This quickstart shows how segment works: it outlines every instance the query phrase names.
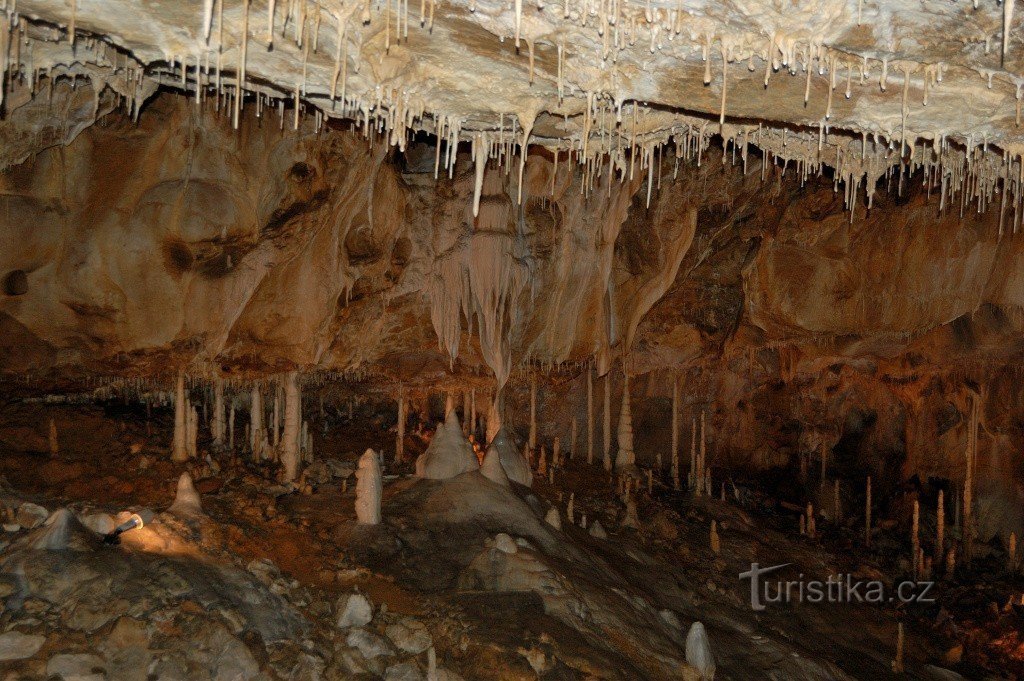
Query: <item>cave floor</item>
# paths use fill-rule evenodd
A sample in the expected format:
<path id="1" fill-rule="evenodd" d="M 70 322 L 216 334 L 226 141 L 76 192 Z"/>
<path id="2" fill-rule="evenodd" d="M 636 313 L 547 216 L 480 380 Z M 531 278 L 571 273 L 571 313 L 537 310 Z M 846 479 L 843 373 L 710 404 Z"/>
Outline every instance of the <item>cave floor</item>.
<path id="1" fill-rule="evenodd" d="M 395 435 L 364 409 L 352 419 L 335 409 L 325 435 L 316 429 L 316 459 L 339 462 L 334 468 L 320 466 L 305 493 L 283 493 L 270 464 L 259 465 L 221 453 L 209 464 L 189 464 L 207 518 L 186 528 L 169 519 L 152 530 L 189 549 L 172 560 L 238 568 L 263 577 L 261 558 L 272 562 L 271 577 L 262 580 L 311 628 L 300 645 L 262 646 L 247 635 L 254 627 L 236 623 L 228 638 L 247 647 L 258 678 L 418 678 L 428 666 L 426 652 L 374 652 L 340 639 L 331 606 L 357 589 L 384 613 L 367 626 L 381 633 L 406 617 L 425 624 L 442 667 L 467 679 L 665 678 L 682 657 L 687 628 L 697 619 L 706 625 L 721 678 L 882 678 L 891 675 L 898 620 L 906 623 L 905 674 L 913 678 L 955 678 L 947 668 L 969 678 L 1024 678 L 1022 630 L 1021 582 L 1002 578 L 971 584 L 972 574 L 935 586 L 936 603 L 903 605 L 798 604 L 751 610 L 749 581 L 737 577 L 755 562 L 763 566 L 790 564 L 781 574 L 819 579 L 838 573 L 890 582 L 904 571 L 897 525 L 884 522 L 870 552 L 862 547 L 854 518 L 840 526 L 821 519 L 817 540 L 799 536 L 796 513 L 750 483 L 724 501 L 674 492 L 657 480 L 649 495 L 644 481 L 637 493 L 641 530 L 622 528 L 623 505 L 609 473 L 575 458 L 558 469 L 554 484 L 537 475 L 532 490 L 502 491 L 474 472 L 444 482 L 415 480 L 409 463 L 385 471 L 384 525 L 371 528 L 355 525 L 352 467 L 365 447 L 390 449 Z M 10 403 L 0 411 L 0 470 L 13 494 L 51 510 L 67 505 L 77 513 L 168 508 L 182 467 L 169 462 L 170 414 L 116 404 L 56 405 Z M 47 637 L 40 652 L 16 662 L 0 662 L 18 678 L 53 677 L 53 657 L 65 648 L 106 661 L 108 678 L 115 678 L 112 648 L 92 645 L 98 639 L 118 640 L 125 618 L 110 618 L 90 632 L 70 625 L 59 603 L 12 608 L 9 600 L 0 619 L 1 627 Z M 174 678 L 156 650 L 171 651 L 173 637 L 211 636 L 203 619 L 218 610 L 183 587 L 160 617 L 188 616 L 191 628 L 163 629 L 146 643 L 149 677 Z M 600 521 L 610 537 L 599 540 L 564 518 L 570 492 L 574 494 L 575 516 Z M 495 535 L 505 532 L 518 540 L 517 562 L 493 549 Z M 56 422 L 62 447 L 57 458 L 47 452 L 46 423 Z M 103 551 L 146 552 L 125 534 L 125 547 L 101 549 L 88 570 L 101 570 Z M 552 504 L 563 510 L 560 532 L 540 520 Z M 405 445 L 411 460 L 426 447 L 426 438 L 411 433 Z M 18 549 L 21 531 L 5 533 L 2 561 Z M 710 521 L 717 521 L 722 550 L 715 556 L 709 542 Z"/>

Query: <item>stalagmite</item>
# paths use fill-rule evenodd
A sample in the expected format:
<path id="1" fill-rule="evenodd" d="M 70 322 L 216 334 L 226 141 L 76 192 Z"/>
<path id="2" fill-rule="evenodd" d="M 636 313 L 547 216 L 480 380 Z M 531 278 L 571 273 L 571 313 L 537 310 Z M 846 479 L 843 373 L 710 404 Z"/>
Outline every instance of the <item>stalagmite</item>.
<path id="1" fill-rule="evenodd" d="M 197 445 L 198 431 L 198 424 L 199 422 L 198 413 L 195 407 L 187 404 L 186 417 L 186 453 L 188 458 L 196 458 L 198 455 Z"/>
<path id="2" fill-rule="evenodd" d="M 175 395 L 175 404 L 172 461 L 177 462 L 185 462 L 188 458 L 186 439 L 186 405 L 184 373 L 180 371 L 177 376 Z"/>
<path id="3" fill-rule="evenodd" d="M 976 461 L 979 409 L 976 396 L 971 393 L 970 400 L 970 415 L 968 423 L 969 430 L 967 437 L 965 475 L 963 494 L 962 531 L 963 556 L 965 563 L 969 565 L 972 557 L 972 549 L 974 529 L 973 524 L 973 502 L 974 470 Z"/>
<path id="4" fill-rule="evenodd" d="M 607 539 L 608 537 L 607 533 L 600 522 L 600 520 L 596 520 L 589 526 L 588 532 L 592 537 L 600 539 Z"/>
<path id="5" fill-rule="evenodd" d="M 868 476 L 866 486 L 865 515 L 865 543 L 869 548 L 871 544 L 871 529 L 872 525 L 871 520 L 871 499 L 872 495 L 871 490 L 871 476 Z"/>
<path id="6" fill-rule="evenodd" d="M 593 366 L 588 364 L 587 376 L 587 464 L 593 464 L 594 456 L 594 437 L 595 433 L 594 422 L 593 376 Z"/>
<path id="7" fill-rule="evenodd" d="M 813 505 L 808 502 L 806 510 L 806 531 L 808 536 L 813 539 L 816 538 L 816 522 Z"/>
<path id="8" fill-rule="evenodd" d="M 710 546 L 711 550 L 714 555 L 719 555 L 721 550 L 719 533 L 717 527 L 717 521 L 712 520 L 710 530 Z"/>
<path id="9" fill-rule="evenodd" d="M 542 476 L 546 475 L 548 470 L 547 461 L 546 448 L 542 445 L 539 452 L 537 468 L 537 472 Z"/>
<path id="10" fill-rule="evenodd" d="M 407 409 L 406 398 L 399 395 L 398 402 L 397 422 L 396 429 L 395 460 L 401 462 L 405 460 L 404 449 L 405 432 L 407 417 L 406 411 Z"/>
<path id="11" fill-rule="evenodd" d="M 436 479 L 448 479 L 467 472 L 479 470 L 479 463 L 473 450 L 462 433 L 460 421 L 455 410 L 451 409 L 447 414 L 445 421 L 439 425 L 426 451 L 417 458 L 415 465 L 416 475 L 421 478 Z"/>
<path id="12" fill-rule="evenodd" d="M 506 487 L 510 486 L 509 478 L 504 468 L 501 463 L 500 454 L 497 448 L 492 445 L 487 450 L 480 468 L 480 473 L 493 482 Z"/>
<path id="13" fill-rule="evenodd" d="M 673 376 L 672 383 L 672 404 L 671 427 L 671 475 L 674 491 L 680 491 L 679 451 L 679 428 L 680 424 L 679 403 L 679 383 L 677 378 Z"/>
<path id="14" fill-rule="evenodd" d="M 623 391 L 618 426 L 618 449 L 615 460 L 615 469 L 619 471 L 635 468 L 635 453 L 633 449 L 633 431 L 630 404 L 629 377 L 625 376 L 623 384 Z"/>
<path id="15" fill-rule="evenodd" d="M 235 436 L 235 406 L 233 400 L 229 408 L 228 427 L 228 446 L 229 450 L 234 450 Z"/>
<path id="16" fill-rule="evenodd" d="M 264 459 L 262 448 L 264 439 L 263 410 L 262 392 L 258 383 L 253 385 L 251 392 L 249 443 L 250 450 L 254 461 L 260 461 Z"/>
<path id="17" fill-rule="evenodd" d="M 1008 539 L 1007 558 L 1007 568 L 1010 573 L 1015 573 L 1017 568 L 1017 538 L 1015 532 L 1011 532 Z"/>
<path id="18" fill-rule="evenodd" d="M 945 549 L 944 544 L 945 517 L 944 502 L 944 491 L 939 489 L 937 505 L 936 528 L 935 561 L 938 562 L 943 559 Z"/>
<path id="19" fill-rule="evenodd" d="M 701 622 L 694 622 L 691 626 L 686 637 L 685 652 L 685 658 L 688 665 L 696 670 L 701 681 L 713 681 L 716 673 L 716 664 L 705 627 Z"/>
<path id="20" fill-rule="evenodd" d="M 561 464 L 561 457 L 560 438 L 556 436 L 553 441 L 551 463 L 552 467 L 559 467 Z"/>
<path id="21" fill-rule="evenodd" d="M 902 622 L 897 623 L 897 635 L 895 659 L 892 662 L 892 671 L 895 673 L 900 674 L 904 672 L 904 626 Z"/>
<path id="22" fill-rule="evenodd" d="M 367 449 L 359 460 L 356 475 L 356 490 L 355 509 L 358 523 L 372 525 L 381 524 L 382 472 L 378 456 L 372 449 Z"/>
<path id="23" fill-rule="evenodd" d="M 570 524 L 573 524 L 575 521 L 575 511 L 574 507 L 575 503 L 575 497 L 574 493 L 570 493 L 568 502 L 566 515 Z"/>
<path id="24" fill-rule="evenodd" d="M 195 489 L 191 476 L 186 472 L 180 475 L 177 485 L 176 495 L 173 504 L 168 508 L 168 512 L 181 517 L 188 517 L 202 515 L 201 501 L 198 493 Z"/>
<path id="25" fill-rule="evenodd" d="M 49 450 L 51 457 L 57 457 L 59 453 L 58 435 L 54 419 L 49 419 L 49 429 L 48 438 Z"/>
<path id="26" fill-rule="evenodd" d="M 833 483 L 833 519 L 836 524 L 841 524 L 843 516 L 840 494 L 840 483 L 837 478 Z"/>
<path id="27" fill-rule="evenodd" d="M 281 408 L 281 390 L 279 385 L 274 384 L 274 398 L 272 418 L 272 445 L 275 451 L 278 451 L 280 444 Z"/>
<path id="28" fill-rule="evenodd" d="M 299 388 L 297 371 L 290 371 L 284 377 L 284 424 L 282 436 L 282 443 L 280 459 L 283 467 L 283 478 L 286 483 L 297 479 L 300 460 L 299 441 L 301 425 L 301 398 Z"/>
<path id="29" fill-rule="evenodd" d="M 536 414 L 537 388 L 536 373 L 531 371 L 530 380 L 530 418 L 529 425 L 528 446 L 531 451 L 535 450 L 537 445 L 537 429 Z"/>
<path id="30" fill-rule="evenodd" d="M 545 516 L 545 522 L 556 529 L 561 530 L 561 517 L 557 506 L 552 506 Z"/>
<path id="31" fill-rule="evenodd" d="M 625 502 L 626 510 L 621 525 L 625 528 L 630 528 L 639 530 L 641 526 L 637 508 L 636 502 L 633 496 L 628 494 Z"/>
<path id="32" fill-rule="evenodd" d="M 603 466 L 606 471 L 612 471 L 611 448 L 611 374 L 610 372 L 605 375 L 604 381 L 603 430 Z"/>
<path id="33" fill-rule="evenodd" d="M 226 443 L 226 429 L 224 395 L 224 386 L 222 378 L 216 377 L 214 380 L 214 402 L 212 424 L 212 438 L 214 449 L 223 449 Z"/>
<path id="34" fill-rule="evenodd" d="M 572 460 L 576 457 L 577 449 L 578 433 L 576 416 L 574 415 L 571 420 L 570 441 L 570 446 L 568 452 L 568 460 Z"/>
<path id="35" fill-rule="evenodd" d="M 919 563 L 920 545 L 919 530 L 919 502 L 916 498 L 913 502 L 911 537 L 912 545 L 912 572 L 915 579 L 919 579 L 921 566 Z"/>

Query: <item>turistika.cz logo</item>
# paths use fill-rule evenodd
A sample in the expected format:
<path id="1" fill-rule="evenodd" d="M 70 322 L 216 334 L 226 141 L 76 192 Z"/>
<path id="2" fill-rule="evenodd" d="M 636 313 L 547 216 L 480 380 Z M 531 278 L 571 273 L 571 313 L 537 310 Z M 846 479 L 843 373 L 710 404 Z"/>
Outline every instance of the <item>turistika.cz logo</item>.
<path id="1" fill-rule="evenodd" d="M 930 603 L 935 601 L 930 595 L 935 582 L 927 581 L 904 581 L 896 583 L 888 590 L 884 582 L 876 580 L 860 580 L 849 574 L 831 575 L 824 580 L 808 579 L 801 572 L 796 579 L 790 580 L 767 578 L 767 576 L 790 565 L 784 564 L 762 567 L 757 563 L 752 563 L 750 570 L 739 574 L 739 579 L 749 579 L 751 609 L 762 612 L 769 605 L 797 604 L 810 603 L 842 604 L 855 603 L 878 604 L 895 602 L 910 603 Z"/>

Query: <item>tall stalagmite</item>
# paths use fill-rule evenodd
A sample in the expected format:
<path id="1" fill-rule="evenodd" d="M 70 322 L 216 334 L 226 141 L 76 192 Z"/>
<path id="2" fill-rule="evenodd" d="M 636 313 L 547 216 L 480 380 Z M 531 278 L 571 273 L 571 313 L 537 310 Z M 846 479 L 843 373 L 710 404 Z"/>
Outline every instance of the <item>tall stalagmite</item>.
<path id="1" fill-rule="evenodd" d="M 281 460 L 283 468 L 283 476 L 285 481 L 294 481 L 298 475 L 299 459 L 300 455 L 299 444 L 301 425 L 301 398 L 297 371 L 290 371 L 284 377 L 284 425 L 282 437 Z"/>
<path id="2" fill-rule="evenodd" d="M 635 458 L 631 410 L 630 406 L 629 377 L 625 376 L 623 383 L 623 389 L 618 426 L 618 432 L 617 436 L 618 448 L 615 460 L 615 469 L 621 471 L 635 467 Z"/>
<path id="3" fill-rule="evenodd" d="M 187 428 L 185 379 L 184 372 L 179 372 L 177 376 L 174 403 L 174 424 L 172 454 L 172 462 L 182 462 L 188 460 L 187 443 Z"/>

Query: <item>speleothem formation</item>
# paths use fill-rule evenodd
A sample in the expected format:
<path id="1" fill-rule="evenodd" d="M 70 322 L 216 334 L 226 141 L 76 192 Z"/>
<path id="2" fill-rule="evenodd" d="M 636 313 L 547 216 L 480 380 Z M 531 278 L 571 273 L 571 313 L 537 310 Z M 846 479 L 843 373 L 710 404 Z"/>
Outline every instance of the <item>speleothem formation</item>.
<path id="1" fill-rule="evenodd" d="M 1024 529 L 1024 398 L 1019 387 L 1024 338 L 1024 136 L 1021 132 L 1024 26 L 1012 0 L 568 1 L 400 0 L 0 0 L 0 499 L 5 537 L 0 537 L 0 670 L 14 678 L 448 679 L 975 678 L 1024 676 L 1024 591 L 1017 542 Z M 812 595 L 838 576 L 884 592 L 878 603 Z"/>

